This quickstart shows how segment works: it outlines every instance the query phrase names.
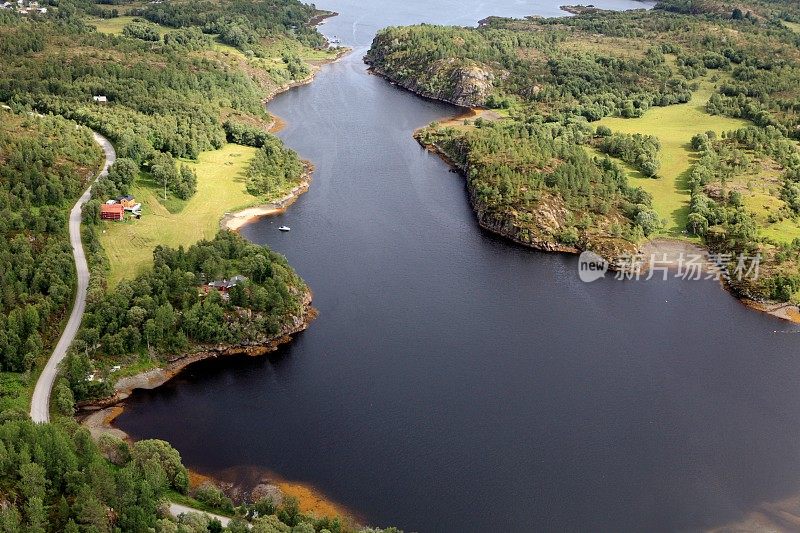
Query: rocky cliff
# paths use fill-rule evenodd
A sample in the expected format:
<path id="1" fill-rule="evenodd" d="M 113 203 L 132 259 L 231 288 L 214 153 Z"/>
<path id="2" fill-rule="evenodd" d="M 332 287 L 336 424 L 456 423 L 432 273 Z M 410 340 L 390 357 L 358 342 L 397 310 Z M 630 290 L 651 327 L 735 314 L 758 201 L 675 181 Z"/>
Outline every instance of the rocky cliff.
<path id="1" fill-rule="evenodd" d="M 488 65 L 475 61 L 452 58 L 441 59 L 415 68 L 408 68 L 395 63 L 391 57 L 391 48 L 380 44 L 376 42 L 363 60 L 370 65 L 373 72 L 382 76 L 394 83 L 421 96 L 447 102 L 464 107 L 483 107 L 495 88 L 495 82 L 504 75 Z"/>

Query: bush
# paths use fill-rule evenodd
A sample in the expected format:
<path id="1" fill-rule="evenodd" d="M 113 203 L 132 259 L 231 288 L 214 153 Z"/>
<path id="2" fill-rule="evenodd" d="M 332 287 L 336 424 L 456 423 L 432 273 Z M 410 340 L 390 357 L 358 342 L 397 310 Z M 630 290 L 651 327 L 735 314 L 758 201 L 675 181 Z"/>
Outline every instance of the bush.
<path id="1" fill-rule="evenodd" d="M 598 146 L 600 151 L 619 158 L 640 170 L 646 177 L 655 177 L 661 165 L 657 155 L 660 149 L 660 142 L 656 137 L 649 135 L 616 133 L 610 136 L 602 138 Z"/>
<path id="2" fill-rule="evenodd" d="M 227 513 L 232 513 L 234 508 L 232 500 L 225 495 L 222 490 L 209 482 L 205 482 L 195 492 L 194 497 L 199 501 L 214 509 Z"/>
<path id="3" fill-rule="evenodd" d="M 610 127 L 603 125 L 598 125 L 595 131 L 595 134 L 600 137 L 608 137 L 612 135 L 612 131 Z"/>

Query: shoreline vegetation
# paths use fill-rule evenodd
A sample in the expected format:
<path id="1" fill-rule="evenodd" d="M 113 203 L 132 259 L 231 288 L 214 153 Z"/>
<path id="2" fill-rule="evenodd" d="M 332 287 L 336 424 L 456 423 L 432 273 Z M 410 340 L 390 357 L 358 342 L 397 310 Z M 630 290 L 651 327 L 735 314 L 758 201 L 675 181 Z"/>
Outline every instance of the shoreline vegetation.
<path id="1" fill-rule="evenodd" d="M 304 331 L 317 316 L 318 312 L 312 305 L 312 292 L 307 288 L 302 298 L 302 310 L 277 333 L 265 339 L 256 342 L 230 345 L 226 344 L 197 345 L 186 351 L 167 358 L 163 365 L 138 373 L 118 379 L 110 396 L 79 402 L 76 406 L 80 412 L 90 412 L 116 406 L 130 396 L 134 389 L 154 389 L 164 384 L 192 364 L 209 359 L 244 355 L 254 357 L 262 356 L 275 351 L 283 344 L 290 342 L 295 335 Z"/>
<path id="2" fill-rule="evenodd" d="M 124 410 L 124 402 L 135 389 L 154 389 L 166 383 L 191 365 L 208 359 L 236 356 L 260 357 L 275 351 L 283 344 L 291 342 L 294 336 L 304 331 L 317 316 L 318 312 L 312 305 L 312 293 L 307 288 L 303 301 L 303 313 L 294 321 L 273 337 L 253 345 L 231 345 L 199 346 L 170 359 L 167 364 L 119 379 L 115 384 L 113 395 L 77 404 L 76 418 L 89 430 L 96 439 L 103 435 L 109 435 L 132 443 L 133 439 L 123 431 L 114 426 L 114 421 Z M 358 515 L 326 497 L 310 484 L 287 480 L 271 472 L 267 480 L 276 487 L 281 495 L 294 498 L 298 501 L 300 511 L 321 518 L 340 518 L 349 522 L 351 527 L 359 527 L 355 521 Z M 218 221 L 221 230 L 237 231 L 249 224 L 284 211 L 309 189 L 313 178 L 314 166 L 310 161 L 302 161 L 303 170 L 300 182 L 282 196 L 263 204 L 253 205 L 237 211 L 227 213 Z M 337 61 L 351 52 L 349 48 L 340 47 L 334 57 L 310 64 L 310 72 L 304 79 L 285 84 L 266 95 L 263 101 L 265 105 L 275 97 L 292 89 L 310 84 L 323 66 Z M 205 482 L 220 485 L 227 484 L 223 480 L 207 475 L 189 471 L 195 476 L 195 483 L 190 483 L 190 488 L 197 488 Z M 285 127 L 285 121 L 273 114 L 267 128 L 270 133 L 276 133 Z M 311 20 L 315 26 L 338 13 L 326 12 Z"/>
<path id="3" fill-rule="evenodd" d="M 415 139 L 465 176 L 470 203 L 481 227 L 523 245 L 544 251 L 574 253 L 590 249 L 607 259 L 640 253 L 669 253 L 677 241 L 715 256 L 760 255 L 762 276 L 756 281 L 732 279 L 724 285 L 747 306 L 797 323 L 800 298 L 799 217 L 791 212 L 793 192 L 800 156 L 794 139 L 800 136 L 789 90 L 774 99 L 761 98 L 751 85 L 773 84 L 771 70 L 779 67 L 786 77 L 800 72 L 800 57 L 789 49 L 797 37 L 781 18 L 796 16 L 766 2 L 754 3 L 747 12 L 725 2 L 688 8 L 678 0 L 662 0 L 653 11 L 613 12 L 580 6 L 569 11 L 577 16 L 551 19 L 484 19 L 476 29 L 424 25 L 388 28 L 378 33 L 365 59 L 373 73 L 420 96 L 464 107 L 467 113 L 417 130 Z M 748 55 L 751 49 L 771 50 L 782 66 L 762 64 Z M 736 40 L 702 41 L 704 33 L 737 34 Z M 751 90 L 739 84 L 745 70 L 750 78 Z M 682 39 L 670 39 L 678 26 L 686 31 Z M 692 115 L 697 131 L 679 120 Z M 728 261 L 729 274 L 736 266 Z"/>
<path id="4" fill-rule="evenodd" d="M 317 315 L 317 311 L 312 307 L 312 292 L 307 289 L 303 301 L 303 312 L 300 319 L 295 321 L 288 329 L 257 345 L 241 345 L 205 347 L 199 346 L 199 351 L 187 352 L 169 360 L 165 368 L 153 368 L 118 380 L 113 395 L 78 404 L 79 410 L 89 412 L 114 406 L 123 401 L 135 388 L 152 389 L 165 383 L 191 364 L 210 358 L 235 355 L 259 356 L 275 351 L 279 345 L 290 341 L 292 336 L 306 329 Z M 221 230 L 237 231 L 246 225 L 262 218 L 280 213 L 297 200 L 309 187 L 313 177 L 314 167 L 311 162 L 303 161 L 303 169 L 300 182 L 282 196 L 263 204 L 250 206 L 235 212 L 227 213 L 218 221 Z M 265 104 L 278 95 L 297 87 L 311 83 L 321 67 L 337 61 L 349 53 L 352 49 L 341 47 L 334 57 L 316 62 L 306 78 L 279 86 L 264 98 Z M 334 12 L 324 11 L 312 19 L 311 25 L 320 25 L 325 19 L 338 15 Z M 280 117 L 274 117 L 268 128 L 270 132 L 274 132 L 284 124 Z M 107 418 L 101 426 L 105 429 L 112 429 L 111 423 L 115 417 Z"/>

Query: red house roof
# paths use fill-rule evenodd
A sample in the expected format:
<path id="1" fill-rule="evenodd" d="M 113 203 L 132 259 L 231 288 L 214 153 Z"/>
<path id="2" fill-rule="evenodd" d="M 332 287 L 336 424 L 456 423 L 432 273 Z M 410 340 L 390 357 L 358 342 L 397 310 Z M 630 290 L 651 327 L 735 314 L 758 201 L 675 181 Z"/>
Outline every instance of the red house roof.
<path id="1" fill-rule="evenodd" d="M 118 214 L 122 214 L 124 211 L 124 207 L 120 204 L 101 204 L 101 213 Z"/>
<path id="2" fill-rule="evenodd" d="M 121 220 L 124 215 L 124 209 L 123 205 L 119 204 L 101 204 L 101 208 L 100 213 L 101 219 Z"/>

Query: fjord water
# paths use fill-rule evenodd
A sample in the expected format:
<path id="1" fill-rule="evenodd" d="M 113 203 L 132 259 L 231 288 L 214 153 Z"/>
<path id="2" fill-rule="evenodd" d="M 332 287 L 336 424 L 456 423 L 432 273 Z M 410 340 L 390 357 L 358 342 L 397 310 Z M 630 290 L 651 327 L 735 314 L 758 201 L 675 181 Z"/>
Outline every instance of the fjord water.
<path id="1" fill-rule="evenodd" d="M 307 330 L 269 359 L 233 359 L 196 365 L 156 391 L 136 391 L 117 424 L 136 438 L 164 438 L 178 448 L 187 464 L 205 473 L 272 471 L 287 479 L 307 482 L 372 523 L 422 532 L 568 530 L 691 530 L 736 520 L 759 504 L 800 492 L 800 362 L 796 327 L 747 309 L 712 281 L 579 282 L 575 257 L 536 253 L 480 231 L 467 203 L 463 179 L 417 145 L 411 131 L 439 117 L 457 115 L 457 108 L 420 99 L 368 74 L 360 58 L 379 27 L 420 22 L 471 24 L 488 15 L 558 14 L 555 0 L 534 3 L 459 1 L 365 2 L 328 0 L 317 5 L 342 13 L 321 28 L 356 49 L 352 55 L 323 69 L 314 82 L 279 96 L 269 109 L 289 122 L 280 136 L 317 167 L 312 188 L 284 215 L 249 225 L 241 233 L 283 253 L 313 289 L 320 316 Z M 613 8 L 640 7 L 636 1 L 593 2 Z M 293 228 L 287 235 L 276 230 L 283 223 Z"/>

